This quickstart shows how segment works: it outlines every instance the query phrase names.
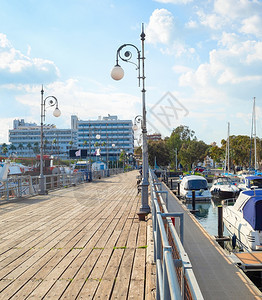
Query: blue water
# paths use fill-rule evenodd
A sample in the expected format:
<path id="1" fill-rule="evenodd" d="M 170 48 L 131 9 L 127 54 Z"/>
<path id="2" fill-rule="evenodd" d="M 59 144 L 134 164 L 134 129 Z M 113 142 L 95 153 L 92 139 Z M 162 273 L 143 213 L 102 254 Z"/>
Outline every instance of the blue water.
<path id="1" fill-rule="evenodd" d="M 196 203 L 196 209 L 200 211 L 195 213 L 196 218 L 203 227 L 210 235 L 217 236 L 218 234 L 218 211 L 217 206 L 222 204 L 220 203 L 222 202 L 215 200 L 211 200 L 210 202 Z M 188 209 L 192 209 L 192 205 L 191 203 L 187 203 L 186 205 Z M 225 227 L 224 228 L 224 235 L 228 235 L 228 233 Z"/>

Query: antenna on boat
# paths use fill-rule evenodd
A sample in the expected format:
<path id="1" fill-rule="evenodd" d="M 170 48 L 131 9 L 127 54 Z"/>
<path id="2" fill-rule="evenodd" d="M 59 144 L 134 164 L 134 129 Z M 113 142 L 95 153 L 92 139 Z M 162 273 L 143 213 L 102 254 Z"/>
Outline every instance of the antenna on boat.
<path id="1" fill-rule="evenodd" d="M 255 190 L 254 191 L 254 196 L 256 196 L 256 189 L 259 187 L 257 186 L 251 186 L 251 189 Z"/>

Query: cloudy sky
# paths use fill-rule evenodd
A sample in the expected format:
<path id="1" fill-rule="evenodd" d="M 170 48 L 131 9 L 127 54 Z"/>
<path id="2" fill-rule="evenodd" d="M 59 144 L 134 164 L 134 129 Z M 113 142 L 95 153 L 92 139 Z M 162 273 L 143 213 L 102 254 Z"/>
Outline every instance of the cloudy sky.
<path id="1" fill-rule="evenodd" d="M 120 81 L 114 81 L 109 75 L 114 64 L 118 47 L 126 43 L 131 43 L 141 49 L 140 32 L 144 22 L 146 35 L 145 48 L 146 101 L 149 133 L 159 132 L 164 136 L 170 135 L 172 129 L 182 124 L 195 131 L 197 138 L 208 143 L 219 142 L 227 136 L 227 123 L 230 122 L 231 134 L 243 134 L 250 135 L 253 98 L 256 97 L 257 135 L 262 136 L 261 110 L 262 104 L 262 0 L 154 0 L 134 0 L 130 1 L 118 0 L 14 0 L 10 1 L 0 0 L 0 142 L 8 142 L 8 129 L 12 129 L 13 119 L 24 119 L 28 122 L 40 123 L 41 84 L 44 85 L 45 97 L 52 95 L 58 99 L 62 114 L 60 118 L 53 118 L 51 107 L 46 110 L 46 123 L 54 123 L 59 128 L 70 128 L 70 114 L 75 114 L 82 120 L 95 119 L 99 116 L 116 115 L 124 119 L 133 119 L 141 113 L 141 90 L 138 86 L 136 66 L 123 62 L 119 62 L 125 71 L 125 77 Z M 138 57 L 133 53 L 134 63 Z"/>

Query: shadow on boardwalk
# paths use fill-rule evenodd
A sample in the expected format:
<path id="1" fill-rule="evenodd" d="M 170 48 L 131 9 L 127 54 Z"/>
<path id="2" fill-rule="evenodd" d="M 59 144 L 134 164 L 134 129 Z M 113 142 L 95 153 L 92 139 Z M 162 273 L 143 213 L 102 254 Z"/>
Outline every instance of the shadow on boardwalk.
<path id="1" fill-rule="evenodd" d="M 125 299 L 151 299 L 152 281 L 155 277 L 148 276 L 155 271 L 153 265 L 146 263 L 149 250 L 148 243 L 151 239 L 146 232 L 150 232 L 150 218 L 145 222 L 139 222 L 136 214 L 140 206 L 140 199 L 137 195 L 136 180 L 137 170 L 114 176 L 92 183 L 86 183 L 79 186 L 56 191 L 44 196 L 38 196 L 28 199 L 4 204 L 0 206 L 0 299 Z"/>

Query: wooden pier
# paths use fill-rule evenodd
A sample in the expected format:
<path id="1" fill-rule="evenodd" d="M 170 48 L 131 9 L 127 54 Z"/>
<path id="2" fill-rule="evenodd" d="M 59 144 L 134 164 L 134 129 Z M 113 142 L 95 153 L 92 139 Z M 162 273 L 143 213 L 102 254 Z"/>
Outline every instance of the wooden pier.
<path id="1" fill-rule="evenodd" d="M 140 206 L 140 197 L 137 193 L 136 181 L 137 171 L 133 171 L 73 187 L 61 189 L 44 196 L 37 196 L 26 199 L 21 199 L 0 205 L 0 299 L 128 299 L 154 299 L 154 267 L 152 263 L 152 252 L 150 230 L 150 217 L 144 221 L 138 221 L 137 213 Z"/>

